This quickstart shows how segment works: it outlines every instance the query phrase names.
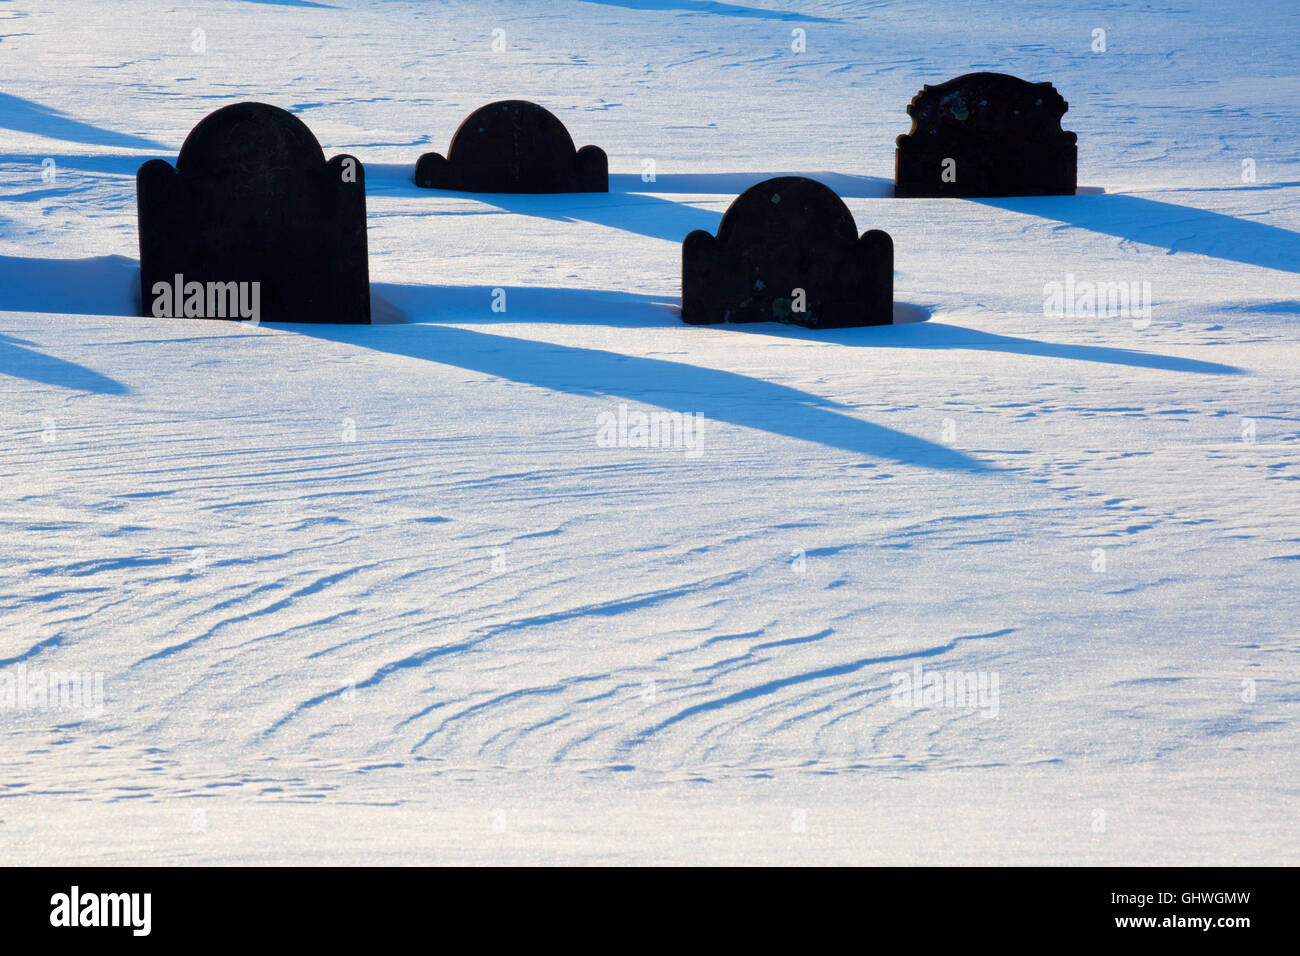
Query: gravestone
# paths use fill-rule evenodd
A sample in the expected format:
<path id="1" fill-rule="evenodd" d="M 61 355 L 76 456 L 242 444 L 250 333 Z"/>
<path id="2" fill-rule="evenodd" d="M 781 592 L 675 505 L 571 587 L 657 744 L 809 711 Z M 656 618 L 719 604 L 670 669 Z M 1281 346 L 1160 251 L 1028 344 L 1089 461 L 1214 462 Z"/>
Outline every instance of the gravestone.
<path id="1" fill-rule="evenodd" d="M 682 319 L 687 323 L 750 322 L 782 322 L 813 328 L 834 328 L 892 323 L 893 277 L 893 242 L 887 233 L 874 229 L 859 237 L 851 212 L 833 191 L 817 181 L 800 177 L 778 177 L 750 187 L 733 202 L 721 220 L 716 238 L 703 229 L 689 233 L 683 244 Z"/>
<path id="2" fill-rule="evenodd" d="M 422 155 L 416 164 L 415 183 L 426 188 L 496 193 L 608 192 L 608 163 L 606 153 L 596 145 L 576 149 L 572 138 L 558 118 L 537 104 L 516 99 L 491 103 L 475 111 L 460 125 L 453 137 L 446 158 L 436 152 Z"/>
<path id="3" fill-rule="evenodd" d="M 1009 75 L 983 72 L 967 74 L 936 86 L 925 85 L 906 108 L 913 121 L 912 131 L 897 138 L 895 195 L 899 197 L 982 197 L 1039 195 L 1074 195 L 1077 182 L 1077 136 L 1061 128 L 1061 119 L 1069 106 L 1050 82 L 1032 83 Z"/>
<path id="4" fill-rule="evenodd" d="M 276 107 L 252 102 L 226 106 L 205 117 L 187 136 L 174 167 L 160 159 L 142 164 L 136 177 L 141 270 L 142 314 L 313 323 L 368 323 L 370 319 L 364 169 L 354 157 L 342 155 L 327 161 L 315 136 L 298 118 Z"/>

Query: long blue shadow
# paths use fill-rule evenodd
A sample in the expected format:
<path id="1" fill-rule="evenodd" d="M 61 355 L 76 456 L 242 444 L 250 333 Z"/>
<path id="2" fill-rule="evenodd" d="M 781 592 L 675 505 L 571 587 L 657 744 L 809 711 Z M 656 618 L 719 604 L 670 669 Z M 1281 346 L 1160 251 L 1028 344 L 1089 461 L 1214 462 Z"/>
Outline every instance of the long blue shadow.
<path id="1" fill-rule="evenodd" d="M 814 179 L 830 188 L 841 198 L 893 198 L 894 182 L 890 179 L 824 171 L 814 172 L 779 172 L 681 173 L 656 174 L 654 181 L 646 183 L 641 174 L 611 174 L 609 178 L 611 192 L 672 194 L 712 194 L 736 196 L 749 187 L 772 178 L 798 176 Z"/>
<path id="2" fill-rule="evenodd" d="M 5 93 L 0 93 L 0 128 L 35 134 L 66 141 L 110 147 L 144 149 L 166 149 L 163 144 L 141 137 L 120 133 L 77 120 L 57 110 Z"/>
<path id="3" fill-rule="evenodd" d="M 1119 194 L 979 199 L 972 201 L 999 209 L 1050 219 L 1072 226 L 1139 243 L 1165 248 L 1171 253 L 1191 253 L 1293 273 L 1300 272 L 1300 234 L 1274 226 L 1187 206 Z"/>
<path id="4" fill-rule="evenodd" d="M 549 194 L 494 194 L 420 189 L 412 183 L 413 166 L 396 164 L 367 164 L 367 191 L 375 194 L 392 193 L 412 197 L 435 195 L 471 199 L 504 212 L 552 221 L 594 224 L 680 244 L 692 230 L 701 229 L 716 233 L 723 213 L 663 198 L 673 194 L 736 196 L 758 182 L 784 175 L 804 175 L 822 182 L 843 198 L 885 198 L 893 196 L 893 181 L 879 178 L 825 172 L 813 173 L 683 173 L 660 175 L 652 182 L 645 182 L 639 174 L 611 174 L 609 193 Z"/>
<path id="5" fill-rule="evenodd" d="M 583 0 L 583 2 L 634 10 L 703 14 L 797 22 L 833 23 L 839 21 L 792 12 L 744 6 L 711 0 Z"/>
<path id="6" fill-rule="evenodd" d="M 372 283 L 372 311 L 379 322 L 445 321 L 466 324 L 549 322 L 560 324 L 587 324 L 629 328 L 679 326 L 681 305 L 675 295 L 660 296 L 604 290 L 586 290 L 540 287 L 505 287 L 507 312 L 492 312 L 494 286 L 443 287 Z M 830 343 L 840 346 L 963 350 L 997 352 L 1189 373 L 1225 375 L 1244 374 L 1244 370 L 1231 365 L 1123 348 L 1054 342 L 997 334 L 928 320 L 928 308 L 905 302 L 894 302 L 894 325 L 830 330 L 811 330 L 779 323 L 723 324 L 714 329 Z"/>
<path id="7" fill-rule="evenodd" d="M 550 344 L 446 326 L 423 324 L 403 324 L 383 326 L 277 326 L 308 336 L 470 370 L 516 382 L 570 394 L 618 397 L 684 413 L 701 413 L 708 419 L 811 442 L 856 454 L 879 457 L 934 470 L 972 473 L 994 471 L 983 463 L 956 450 L 836 411 L 844 407 L 808 392 L 727 371 L 595 349 Z"/>
<path id="8" fill-rule="evenodd" d="M 378 324 L 441 320 L 458 324 L 490 324 L 530 322 L 570 325 L 594 325 L 629 328 L 680 326 L 680 304 L 676 295 L 658 296 L 609 290 L 582 290 L 545 287 L 441 286 L 421 286 L 371 282 L 372 321 Z M 497 288 L 505 288 L 507 312 L 499 312 L 492 309 Z"/>
<path id="9" fill-rule="evenodd" d="M 99 394 L 120 395 L 129 393 L 129 389 L 126 385 L 81 365 L 41 353 L 30 347 L 33 343 L 0 333 L 0 375 L 81 391 Z"/>
<path id="10" fill-rule="evenodd" d="M 372 283 L 372 307 L 376 323 L 403 324 L 427 320 L 482 324 L 528 321 L 600 325 L 629 328 L 675 326 L 680 322 L 677 297 L 613 291 L 531 287 L 505 288 L 507 312 L 493 312 L 495 286 L 449 287 Z M 927 321 L 928 310 L 908 303 L 895 303 L 895 325 L 819 332 L 776 323 L 717 326 L 730 331 L 823 341 L 845 346 L 991 351 L 1201 374 L 1243 374 L 1243 370 L 1233 366 L 1130 349 L 1039 341 Z M 107 256 L 76 260 L 0 257 L 0 310 L 68 314 L 135 315 L 138 309 L 138 262 L 121 256 Z"/>
<path id="11" fill-rule="evenodd" d="M 41 154 L 0 154 L 0 164 L 32 167 L 32 181 L 39 182 L 44 159 L 48 157 L 55 159 L 56 185 L 62 185 L 63 172 L 70 170 L 80 173 L 103 176 L 135 177 L 139 167 L 152 158 L 159 158 L 174 162 L 176 157 L 174 151 L 170 153 L 160 152 L 156 157 L 136 154 L 123 154 L 88 156 L 46 152 Z M 10 201 L 14 197 L 0 197 L 0 201 Z"/>
<path id="12" fill-rule="evenodd" d="M 0 256 L 0 311 L 129 316 L 135 314 L 138 300 L 139 265 L 135 260 L 119 256 L 105 256 L 82 259 L 48 259 Z"/>
<path id="13" fill-rule="evenodd" d="M 494 324 L 528 322 L 632 328 L 661 327 L 680 327 L 680 300 L 677 294 L 657 295 L 609 290 L 542 287 L 442 286 L 419 286 L 371 282 L 372 321 L 377 324 L 444 320 L 457 324 Z M 894 323 L 922 322 L 929 318 L 930 308 L 896 300 L 893 310 Z M 491 307 L 498 289 L 506 291 L 508 311 L 496 312 Z M 810 338 L 819 335 L 824 340 L 829 333 L 810 333 Z"/>
<path id="14" fill-rule="evenodd" d="M 608 193 L 589 193 L 556 195 L 447 193 L 475 199 L 510 213 L 561 222 L 594 224 L 680 244 L 691 231 L 701 228 L 716 233 L 723 214 L 643 193 L 612 191 Z"/>
<path id="15" fill-rule="evenodd" d="M 828 341 L 833 334 L 834 344 L 853 347 L 901 348 L 998 352 L 1178 372 L 1214 375 L 1244 375 L 1246 371 L 1235 366 L 1130 349 L 1052 342 L 985 332 L 938 322 L 909 319 L 904 323 L 886 326 L 835 330 L 832 334 L 772 323 L 720 326 L 729 330 L 799 339 Z"/>
<path id="16" fill-rule="evenodd" d="M 367 195 L 399 195 L 405 199 L 426 200 L 436 197 L 472 200 L 476 203 L 467 212 L 439 209 L 437 215 L 495 215 L 499 211 L 564 223 L 589 223 L 679 243 L 694 229 L 716 230 L 722 214 L 639 192 L 614 189 L 612 176 L 610 193 L 534 194 L 494 194 L 418 188 L 413 182 L 414 164 L 366 164 Z M 631 177 L 638 185 L 654 192 L 656 184 L 643 184 L 639 177 Z"/>
<path id="17" fill-rule="evenodd" d="M 1300 316 L 1300 300 L 1279 300 L 1281 301 L 1268 302 L 1239 306 L 1235 311 L 1258 314 L 1272 314 Z"/>

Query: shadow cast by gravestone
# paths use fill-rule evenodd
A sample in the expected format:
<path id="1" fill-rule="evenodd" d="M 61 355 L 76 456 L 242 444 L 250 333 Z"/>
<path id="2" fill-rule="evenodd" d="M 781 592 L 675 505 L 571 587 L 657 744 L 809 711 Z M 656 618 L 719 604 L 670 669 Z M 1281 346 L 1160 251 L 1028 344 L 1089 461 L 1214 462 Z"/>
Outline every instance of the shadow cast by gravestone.
<path id="1" fill-rule="evenodd" d="M 26 133 L 36 134 L 53 139 L 99 146 L 153 150 L 165 150 L 165 145 L 143 137 L 120 133 L 78 120 L 60 111 L 0 91 L 0 128 Z"/>
<path id="2" fill-rule="evenodd" d="M 771 179 L 794 177 L 812 179 L 825 185 L 843 199 L 870 198 L 891 198 L 894 193 L 894 184 L 892 179 L 824 171 L 811 172 L 786 171 L 780 172 L 692 173 L 655 173 L 654 181 L 647 181 L 638 173 L 610 174 L 610 189 L 629 193 L 716 195 L 733 199 L 755 185 Z"/>
<path id="3" fill-rule="evenodd" d="M 139 315 L 139 268 L 134 260 L 120 256 L 104 256 L 80 259 L 53 259 L 0 256 L 0 311 L 119 316 L 130 317 Z"/>
<path id="4" fill-rule="evenodd" d="M 435 286 L 372 282 L 372 318 L 377 325 L 444 321 L 459 324 L 550 323 L 564 325 L 590 325 L 623 328 L 665 328 L 679 326 L 679 305 L 675 296 L 663 296 L 598 289 L 580 289 L 526 286 Z M 504 292 L 504 311 L 493 311 L 498 291 Z"/>
<path id="5" fill-rule="evenodd" d="M 486 193 L 571 193 L 608 191 L 608 159 L 603 149 L 589 144 L 579 149 L 563 123 L 553 114 L 537 104 L 522 100 L 501 100 L 478 108 L 462 122 L 452 137 L 446 156 L 432 151 L 418 157 L 413 179 L 420 188 Z"/>
<path id="6" fill-rule="evenodd" d="M 542 287 L 434 286 L 387 283 L 371 283 L 373 323 L 389 324 L 444 321 L 457 324 L 511 324 L 520 322 L 565 325 L 589 325 L 618 328 L 667 328 L 680 326 L 680 301 L 676 296 L 626 292 L 613 290 Z M 927 321 L 932 309 L 913 303 L 894 301 L 892 312 L 895 325 Z M 498 289 L 506 293 L 506 311 L 493 311 L 491 307 Z M 757 332 L 786 326 L 751 324 L 747 328 Z M 810 340 L 829 341 L 834 340 L 811 329 Z"/>
<path id="7" fill-rule="evenodd" d="M 285 329 L 312 337 L 469 370 L 523 384 L 574 395 L 603 396 L 650 405 L 685 414 L 698 413 L 711 420 L 796 439 L 855 454 L 888 459 L 936 471 L 978 473 L 998 471 L 961 451 L 846 414 L 846 407 L 801 390 L 733 372 L 603 350 L 545 343 L 436 324 L 397 324 L 356 329 L 343 326 L 296 326 Z"/>
<path id="8" fill-rule="evenodd" d="M 130 392 L 129 387 L 114 379 L 79 364 L 45 354 L 37 350 L 34 343 L 5 334 L 0 334 L 0 375 L 73 390 L 105 395 L 124 395 Z"/>
<path id="9" fill-rule="evenodd" d="M 73 155 L 57 152 L 48 152 L 37 154 L 0 154 L 0 164 L 29 165 L 33 168 L 32 182 L 43 183 L 42 175 L 44 159 L 53 159 L 55 163 L 55 179 L 51 186 L 64 186 L 64 173 L 69 170 L 94 176 L 129 177 L 134 179 L 141 164 L 151 158 L 164 158 L 164 156 L 144 157 L 138 154 Z M 0 202 L 14 200 L 10 197 L 0 197 Z"/>
<path id="10" fill-rule="evenodd" d="M 1220 213 L 1128 195 L 1110 193 L 1090 196 L 978 198 L 972 201 L 998 209 L 1039 217 L 1141 244 L 1163 248 L 1172 253 L 1190 253 L 1292 273 L 1300 273 L 1300 233 Z M 1133 260 L 1132 270 L 1141 270 L 1141 260 Z"/>
<path id="11" fill-rule="evenodd" d="M 723 16 L 793 22 L 818 23 L 836 23 L 840 21 L 799 13 L 739 5 L 715 0 L 581 0 L 583 2 L 632 10 Z"/>
<path id="12" fill-rule="evenodd" d="M 678 244 L 692 231 L 701 230 L 716 233 L 723 213 L 663 197 L 659 194 L 690 194 L 733 197 L 751 186 L 774 177 L 765 173 L 686 174 L 660 175 L 655 182 L 645 183 L 639 174 L 611 174 L 609 193 L 551 194 L 489 193 L 447 193 L 474 199 L 507 213 L 560 222 L 589 223 Z M 827 185 L 838 184 L 845 192 L 833 186 L 837 194 L 851 198 L 884 198 L 892 196 L 892 180 L 827 173 Z M 402 185 L 412 186 L 408 167 L 372 163 L 368 168 L 371 178 L 371 192 L 386 191 L 402 193 Z"/>
<path id="13" fill-rule="evenodd" d="M 608 193 L 570 194 L 561 198 L 551 195 L 499 194 L 478 194 L 474 197 L 505 212 L 555 221 L 598 225 L 677 244 L 694 230 L 716 231 L 722 217 L 722 213 L 646 194 L 612 191 Z"/>
<path id="14" fill-rule="evenodd" d="M 910 317 L 900 321 L 896 312 L 895 325 L 837 331 L 832 339 L 814 330 L 793 328 L 777 323 L 723 326 L 737 331 L 810 341 L 829 342 L 845 347 L 926 349 L 931 350 L 964 350 L 1014 354 L 1185 373 L 1211 375 L 1244 375 L 1245 370 L 1232 365 L 1123 348 L 1052 342 L 986 332 L 974 329 Z"/>
<path id="15" fill-rule="evenodd" d="M 161 314 L 174 314 L 183 292 L 168 293 L 168 287 L 184 285 L 184 316 L 199 318 L 251 318 L 279 322 L 369 323 L 369 299 L 364 166 L 354 157 L 342 154 L 327 161 L 318 141 L 305 124 L 288 112 L 266 104 L 246 102 L 219 108 L 194 127 L 181 149 L 175 168 L 160 159 L 143 164 L 137 176 L 142 312 L 155 315 L 169 297 L 174 305 Z M 260 316 L 231 315 L 228 306 L 231 285 L 239 285 L 240 301 L 260 300 Z M 191 300 L 191 286 L 200 294 Z M 212 309 L 213 299 L 224 308 Z"/>

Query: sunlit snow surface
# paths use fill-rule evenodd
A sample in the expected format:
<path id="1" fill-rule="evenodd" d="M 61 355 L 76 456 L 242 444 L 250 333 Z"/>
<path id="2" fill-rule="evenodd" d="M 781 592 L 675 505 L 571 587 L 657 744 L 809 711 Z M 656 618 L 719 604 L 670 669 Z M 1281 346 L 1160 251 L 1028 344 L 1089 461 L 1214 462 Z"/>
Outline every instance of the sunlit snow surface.
<path id="1" fill-rule="evenodd" d="M 0 858 L 7 862 L 833 861 L 838 862 L 1296 862 L 1300 599 L 1300 77 L 1300 11 L 1288 0 L 1228 14 L 1209 0 L 1085 9 L 1054 4 L 610 2 L 95 2 L 0 0 L 0 674 L 100 674 L 103 711 L 0 706 Z M 174 158 L 189 128 L 221 104 L 268 101 L 300 115 L 326 148 L 366 164 L 375 327 L 275 326 L 138 318 L 134 171 L 149 157 Z M 688 328 L 677 318 L 682 237 L 717 222 L 738 191 L 778 172 L 815 175 L 844 196 L 862 229 L 885 228 L 896 241 L 896 327 L 827 332 L 765 326 Z M 1082 196 L 984 201 L 892 199 L 893 144 L 919 87 L 976 69 L 1051 80 L 1070 103 Z M 611 158 L 609 195 L 474 197 L 415 189 L 411 169 L 476 107 L 499 98 L 536 99 Z M 1078 280 L 1151 284 L 1152 319 L 1043 315 L 1046 284 Z M 603 447 L 598 422 L 619 410 L 703 415 L 699 449 Z M 998 681 L 995 700 L 917 707 L 894 690 L 919 672 Z"/>

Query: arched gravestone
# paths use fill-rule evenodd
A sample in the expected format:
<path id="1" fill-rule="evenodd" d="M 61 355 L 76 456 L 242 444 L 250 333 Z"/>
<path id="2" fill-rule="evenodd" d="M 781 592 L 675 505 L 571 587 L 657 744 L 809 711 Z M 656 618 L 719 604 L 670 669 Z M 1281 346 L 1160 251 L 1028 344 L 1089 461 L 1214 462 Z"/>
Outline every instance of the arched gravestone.
<path id="1" fill-rule="evenodd" d="M 984 197 L 1030 195 L 1073 195 L 1077 187 L 1077 134 L 1061 129 L 1061 119 L 1069 105 L 1050 82 L 1032 83 L 1009 75 L 983 72 L 964 75 L 937 86 L 925 85 L 906 108 L 913 121 L 912 131 L 897 138 L 895 195 L 901 197 Z"/>
<path id="2" fill-rule="evenodd" d="M 342 155 L 326 161 L 322 148 L 308 127 L 290 113 L 262 103 L 231 104 L 210 114 L 191 131 L 180 151 L 175 168 L 161 159 L 142 164 L 136 177 L 143 314 L 211 318 L 254 318 L 271 322 L 368 323 L 370 319 L 364 169 L 354 157 Z M 253 289 L 259 315 L 231 309 L 232 283 L 240 284 L 237 293 L 246 305 Z M 172 288 L 172 308 L 159 309 L 163 283 Z"/>
<path id="3" fill-rule="evenodd" d="M 517 100 L 494 102 L 475 111 L 456 130 L 445 158 L 437 153 L 422 154 L 416 165 L 415 182 L 420 187 L 492 193 L 608 192 L 608 160 L 603 149 L 589 145 L 577 150 L 567 129 L 553 114 L 534 103 Z"/>
<path id="4" fill-rule="evenodd" d="M 812 328 L 834 328 L 892 323 L 893 277 L 893 242 L 887 233 L 874 229 L 858 237 L 852 214 L 837 195 L 822 183 L 800 177 L 780 177 L 760 183 L 742 192 L 723 216 L 716 237 L 701 229 L 688 234 L 683 244 L 682 319 L 691 325 L 724 322 L 784 322 Z"/>

